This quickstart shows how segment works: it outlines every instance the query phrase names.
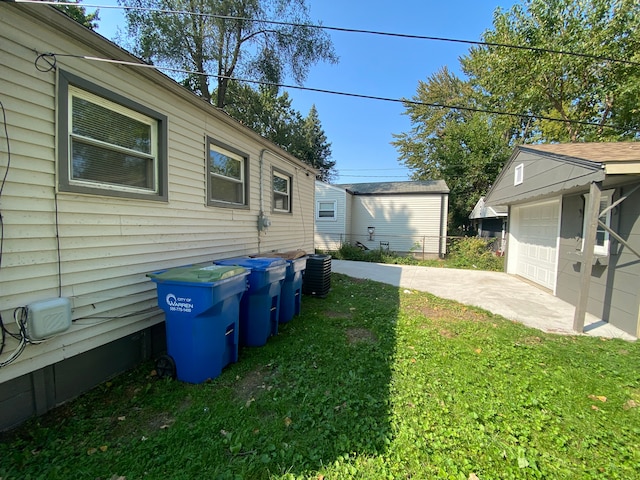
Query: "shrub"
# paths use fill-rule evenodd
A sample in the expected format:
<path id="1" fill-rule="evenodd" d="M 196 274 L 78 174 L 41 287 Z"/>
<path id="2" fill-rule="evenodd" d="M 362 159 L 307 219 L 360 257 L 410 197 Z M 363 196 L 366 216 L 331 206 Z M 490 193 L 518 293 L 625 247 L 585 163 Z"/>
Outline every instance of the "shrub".
<path id="1" fill-rule="evenodd" d="M 497 257 L 490 247 L 491 241 L 482 238 L 474 237 L 467 237 L 460 239 L 451 246 L 447 259 L 448 266 L 459 268 L 469 268 L 496 271 L 502 271 L 504 267 L 504 262 L 503 257 Z"/>

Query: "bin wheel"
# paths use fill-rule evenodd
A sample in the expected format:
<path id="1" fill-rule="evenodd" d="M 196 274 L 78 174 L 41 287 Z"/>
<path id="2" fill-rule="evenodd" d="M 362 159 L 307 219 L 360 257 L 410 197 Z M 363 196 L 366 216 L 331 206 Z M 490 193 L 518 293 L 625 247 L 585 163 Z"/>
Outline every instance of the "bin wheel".
<path id="1" fill-rule="evenodd" d="M 172 357 L 168 355 L 162 355 L 156 360 L 155 367 L 158 378 L 170 378 L 175 379 L 176 375 L 176 366 L 174 361 Z"/>

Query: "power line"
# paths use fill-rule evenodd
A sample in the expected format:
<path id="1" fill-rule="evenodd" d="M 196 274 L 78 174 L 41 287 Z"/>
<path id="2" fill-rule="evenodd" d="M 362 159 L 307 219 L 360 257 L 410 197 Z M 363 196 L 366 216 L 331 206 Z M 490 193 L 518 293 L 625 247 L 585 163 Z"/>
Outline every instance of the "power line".
<path id="1" fill-rule="evenodd" d="M 522 113 L 507 112 L 489 109 L 439 103 L 431 103 L 408 99 L 362 94 L 288 84 L 246 79 L 228 76 L 168 67 L 163 66 L 104 58 L 84 55 L 50 53 L 39 54 L 36 60 L 36 68 L 41 71 L 48 71 L 56 67 L 55 57 L 68 57 L 93 61 L 110 63 L 143 68 L 148 68 L 192 75 L 198 75 L 260 85 L 300 90 L 348 97 L 397 103 L 405 105 L 412 105 L 489 114 L 532 120 L 543 120 L 612 129 L 617 130 L 623 130 L 621 127 L 594 122 L 570 119 L 561 119 L 544 115 L 538 115 Z M 38 65 L 39 60 L 47 61 L 47 66 L 43 67 Z M 638 132 L 637 128 L 631 131 Z M 53 62 L 48 61 L 53 57 Z"/>
<path id="2" fill-rule="evenodd" d="M 494 42 L 489 42 L 443 37 L 398 33 L 371 30 L 329 26 L 271 20 L 257 19 L 246 17 L 239 17 L 235 16 L 167 9 L 118 5 L 80 4 L 83 7 L 102 9 L 118 9 L 136 11 L 143 11 L 156 13 L 214 18 L 225 20 L 233 20 L 282 26 L 286 26 L 351 33 L 365 34 L 419 40 L 435 41 L 504 48 L 572 56 L 632 65 L 640 66 L 640 62 L 579 52 L 570 51 Z M 17 3 L 31 3 L 67 6 L 79 6 L 74 2 L 60 2 L 45 0 L 11 0 Z"/>

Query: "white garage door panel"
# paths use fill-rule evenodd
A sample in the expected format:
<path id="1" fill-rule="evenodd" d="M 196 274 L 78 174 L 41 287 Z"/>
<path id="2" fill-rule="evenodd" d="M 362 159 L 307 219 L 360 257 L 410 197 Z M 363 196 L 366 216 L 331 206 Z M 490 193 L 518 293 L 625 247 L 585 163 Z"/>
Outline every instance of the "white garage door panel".
<path id="1" fill-rule="evenodd" d="M 553 290 L 555 286 L 557 247 L 557 240 L 560 204 L 558 200 L 542 204 L 537 204 L 517 207 L 518 212 L 515 216 L 518 220 L 514 230 L 518 232 L 516 239 L 518 243 L 517 254 L 517 274 L 533 281 L 545 287 Z"/>

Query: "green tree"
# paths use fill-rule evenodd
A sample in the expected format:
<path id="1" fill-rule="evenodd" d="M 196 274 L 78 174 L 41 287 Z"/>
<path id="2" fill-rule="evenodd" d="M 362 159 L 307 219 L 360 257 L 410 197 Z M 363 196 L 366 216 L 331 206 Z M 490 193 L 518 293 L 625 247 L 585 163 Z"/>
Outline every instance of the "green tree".
<path id="1" fill-rule="evenodd" d="M 268 85 L 262 85 L 255 89 L 237 82 L 230 85 L 227 96 L 228 100 L 225 111 L 239 121 L 319 171 L 318 178 L 329 182 L 335 175 L 335 162 L 330 160 L 331 154 L 331 147 L 322 128 L 317 109 L 313 105 L 306 119 L 292 107 L 292 101 L 287 92 L 278 95 L 279 87 Z"/>
<path id="2" fill-rule="evenodd" d="M 300 145 L 294 150 L 296 156 L 319 171 L 317 179 L 327 182 L 331 181 L 336 177 L 335 165 L 335 161 L 331 160 L 332 150 L 321 124 L 316 107 L 313 104 L 310 110 L 302 125 L 301 132 L 302 136 Z"/>
<path id="3" fill-rule="evenodd" d="M 76 0 L 77 5 L 56 5 L 55 7 L 79 23 L 92 30 L 94 30 L 98 27 L 99 15 L 99 10 L 97 10 L 93 13 L 87 14 L 85 7 L 79 6 L 80 0 Z"/>
<path id="4" fill-rule="evenodd" d="M 461 59 L 463 70 L 470 78 L 474 86 L 488 96 L 488 106 L 497 106 L 506 111 L 551 117 L 562 121 L 536 120 L 522 134 L 533 141 L 608 141 L 638 138 L 640 85 L 640 13 L 637 0 L 526 0 L 523 5 L 516 5 L 509 11 L 496 10 L 492 30 L 486 31 L 482 39 L 486 42 L 535 47 L 537 51 L 490 46 L 479 46 L 471 49 L 469 55 Z M 583 53 L 591 56 L 576 56 L 553 53 L 548 50 Z M 595 126 L 572 123 L 571 120 L 595 123 Z M 615 62 L 606 58 L 619 59 L 636 63 Z M 604 128 L 606 124 L 613 125 L 618 129 Z"/>
<path id="5" fill-rule="evenodd" d="M 417 180 L 444 179 L 450 188 L 449 209 L 450 227 L 457 229 L 468 223 L 468 216 L 480 196 L 487 191 L 510 153 L 514 125 L 512 119 L 495 118 L 490 115 L 470 110 L 481 106 L 476 93 L 469 82 L 461 80 L 444 67 L 429 78 L 427 82 L 419 82 L 417 93 L 411 100 L 405 103 L 406 113 L 410 118 L 412 127 L 409 132 L 395 135 L 392 143 L 399 152 L 399 160 L 412 171 L 412 179 Z M 468 109 L 455 109 L 428 105 L 457 105 Z"/>
<path id="6" fill-rule="evenodd" d="M 211 102 L 210 75 L 217 78 L 215 105 L 221 108 L 225 107 L 227 91 L 233 75 L 249 75 L 257 79 L 276 83 L 289 74 L 298 84 L 305 80 L 310 66 L 321 61 L 337 62 L 331 41 L 325 32 L 311 25 L 305 0 L 119 0 L 120 4 L 143 9 L 129 9 L 126 13 L 129 36 L 134 43 L 132 50 L 145 60 L 169 67 L 195 72 L 182 79 L 186 85 L 207 100 Z M 297 24 L 289 25 L 269 23 L 269 19 Z M 191 14 L 168 13 L 183 11 Z"/>
<path id="7" fill-rule="evenodd" d="M 483 40 L 492 45 L 476 46 L 460 61 L 467 80 L 459 79 L 444 68 L 425 82 L 420 82 L 413 103 L 407 102 L 405 106 L 412 123 L 411 132 L 395 135 L 394 143 L 399 153 L 399 160 L 412 170 L 415 179 L 444 178 L 451 189 L 450 201 L 451 227 L 462 226 L 478 198 L 486 193 L 515 144 L 542 142 L 609 141 L 639 139 L 640 111 L 640 35 L 640 11 L 635 0 L 526 0 L 508 11 L 496 10 L 492 29 L 484 33 Z M 458 106 L 464 109 L 430 107 L 419 103 Z M 536 49 L 508 48 L 497 44 L 530 47 Z M 510 112 L 513 116 L 483 112 Z M 581 53 L 585 55 L 562 54 L 557 51 Z"/>

